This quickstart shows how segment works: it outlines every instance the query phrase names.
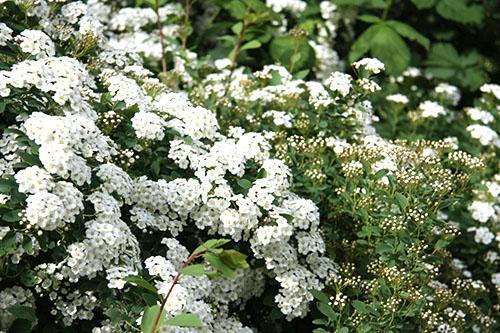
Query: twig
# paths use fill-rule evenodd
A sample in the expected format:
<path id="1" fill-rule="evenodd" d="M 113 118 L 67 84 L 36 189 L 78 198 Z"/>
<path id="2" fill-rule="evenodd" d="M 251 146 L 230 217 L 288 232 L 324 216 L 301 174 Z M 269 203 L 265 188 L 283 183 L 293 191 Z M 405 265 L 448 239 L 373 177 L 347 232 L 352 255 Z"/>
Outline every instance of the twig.
<path id="1" fill-rule="evenodd" d="M 161 48 L 161 57 L 162 69 L 162 73 L 166 73 L 167 71 L 167 64 L 165 56 L 165 54 L 164 37 L 162 29 L 162 25 L 159 12 L 159 0 L 155 0 L 155 11 L 157 19 L 156 21 L 157 25 L 157 29 L 159 30 L 159 36 Z"/>

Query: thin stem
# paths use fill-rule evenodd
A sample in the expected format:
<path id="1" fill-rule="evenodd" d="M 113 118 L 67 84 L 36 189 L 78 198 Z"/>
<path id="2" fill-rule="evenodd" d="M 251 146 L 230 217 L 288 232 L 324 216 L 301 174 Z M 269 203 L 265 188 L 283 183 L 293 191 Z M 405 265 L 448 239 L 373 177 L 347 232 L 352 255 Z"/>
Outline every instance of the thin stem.
<path id="1" fill-rule="evenodd" d="M 184 30 L 182 38 L 182 50 L 185 50 L 186 48 L 187 43 L 188 31 L 189 20 L 191 8 L 191 4 L 190 0 L 185 0 L 185 6 L 184 25 Z"/>
<path id="2" fill-rule="evenodd" d="M 382 20 L 386 20 L 389 10 L 392 5 L 392 0 L 387 0 L 387 4 L 385 8 L 382 16 Z"/>
<path id="3" fill-rule="evenodd" d="M 178 273 L 175 277 L 166 295 L 163 299 L 159 310 L 157 314 L 152 327 L 150 331 L 150 333 L 155 333 L 157 329 L 158 325 L 159 322 L 165 306 L 168 299 L 173 290 L 174 286 L 177 284 L 181 277 L 183 269 L 185 268 L 195 260 L 200 257 L 207 252 L 208 252 L 208 249 L 190 255 L 188 258 L 183 264 L 182 268 L 180 269 Z"/>
<path id="4" fill-rule="evenodd" d="M 240 51 L 241 45 L 244 39 L 246 30 L 249 24 L 250 23 L 246 20 L 243 21 L 243 26 L 241 30 L 238 35 L 238 38 L 236 43 L 235 50 L 233 56 L 231 60 L 231 70 L 227 79 L 227 83 L 225 93 L 224 91 L 224 96 L 226 96 L 230 86 L 233 73 L 235 68 L 237 64 L 237 59 Z"/>
<path id="5" fill-rule="evenodd" d="M 161 54 L 162 72 L 165 73 L 167 72 L 167 64 L 165 56 L 165 54 L 164 37 L 162 29 L 162 25 L 159 12 L 159 0 L 155 0 L 155 11 L 157 19 L 156 21 L 157 25 L 157 29 L 159 30 L 159 36 L 161 48 Z"/>

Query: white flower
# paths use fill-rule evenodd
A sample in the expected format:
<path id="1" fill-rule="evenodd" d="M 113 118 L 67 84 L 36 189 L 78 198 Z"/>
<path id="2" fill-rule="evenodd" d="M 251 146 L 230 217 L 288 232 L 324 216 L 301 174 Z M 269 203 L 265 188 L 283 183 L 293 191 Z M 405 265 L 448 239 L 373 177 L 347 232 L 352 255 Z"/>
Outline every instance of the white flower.
<path id="1" fill-rule="evenodd" d="M 468 209 L 471 213 L 473 219 L 482 223 L 486 223 L 489 219 L 495 215 L 495 212 L 494 203 L 479 201 L 473 201 L 468 207 Z"/>
<path id="2" fill-rule="evenodd" d="M 453 105 L 457 105 L 459 101 L 461 96 L 460 91 L 457 87 L 446 83 L 441 83 L 437 86 L 436 86 L 434 90 L 437 94 L 442 95 Z"/>
<path id="3" fill-rule="evenodd" d="M 492 94 L 497 100 L 500 100 L 500 85 L 496 84 L 484 84 L 480 87 L 480 91 L 484 93 Z"/>
<path id="4" fill-rule="evenodd" d="M 466 129 L 470 134 L 472 138 L 477 139 L 483 146 L 487 146 L 492 145 L 499 146 L 498 134 L 494 130 L 487 126 L 476 124 L 472 124 L 474 125 L 469 125 Z"/>
<path id="5" fill-rule="evenodd" d="M 12 35 L 13 30 L 8 27 L 5 23 L 1 22 L 0 23 L 0 46 L 4 46 L 8 43 L 5 43 L 9 41 L 12 39 L 11 33 Z"/>
<path id="6" fill-rule="evenodd" d="M 152 112 L 146 112 L 140 111 L 133 116 L 131 120 L 132 125 L 138 138 L 143 139 L 154 141 L 158 141 L 162 140 L 165 134 L 164 133 L 165 121 L 159 116 Z"/>
<path id="7" fill-rule="evenodd" d="M 408 97 L 402 94 L 394 94 L 386 96 L 386 100 L 396 103 L 403 104 L 407 104 L 409 101 Z"/>
<path id="8" fill-rule="evenodd" d="M 422 113 L 421 114 L 423 118 L 436 118 L 440 116 L 441 115 L 446 115 L 446 111 L 444 107 L 437 103 L 432 101 L 425 101 L 421 103 L 420 104 L 418 108 Z"/>
<path id="9" fill-rule="evenodd" d="M 340 72 L 333 72 L 330 76 L 325 82 L 325 86 L 326 84 L 330 89 L 330 90 L 338 92 L 344 97 L 348 95 L 350 91 L 352 78 L 349 74 L 345 74 Z"/>
<path id="10" fill-rule="evenodd" d="M 471 119 L 475 121 L 479 121 L 486 125 L 494 121 L 494 118 L 492 114 L 488 112 L 475 107 L 470 107 L 465 109 L 465 110 L 467 114 Z"/>
<path id="11" fill-rule="evenodd" d="M 364 58 L 360 60 L 353 63 L 352 66 L 357 70 L 358 70 L 362 67 L 363 68 L 367 71 L 374 74 L 377 74 L 386 69 L 383 63 L 379 60 L 375 58 Z"/>
<path id="12" fill-rule="evenodd" d="M 55 53 L 55 47 L 53 41 L 43 32 L 39 30 L 23 30 L 20 35 L 16 36 L 15 39 L 19 44 L 20 47 L 23 52 L 36 56 L 37 59 L 53 56 Z"/>

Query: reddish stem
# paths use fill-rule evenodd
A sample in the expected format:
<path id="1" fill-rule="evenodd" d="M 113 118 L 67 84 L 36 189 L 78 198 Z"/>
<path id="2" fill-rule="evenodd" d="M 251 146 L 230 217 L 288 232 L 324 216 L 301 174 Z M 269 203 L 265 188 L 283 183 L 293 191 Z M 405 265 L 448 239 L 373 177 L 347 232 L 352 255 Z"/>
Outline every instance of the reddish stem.
<path id="1" fill-rule="evenodd" d="M 185 268 L 195 260 L 200 257 L 207 252 L 208 252 L 208 249 L 190 255 L 186 261 L 184 262 L 182 267 L 178 273 L 175 277 L 166 295 L 163 299 L 159 310 L 157 314 L 152 327 L 150 331 L 150 333 L 155 333 L 157 329 L 162 314 L 167 301 L 172 292 L 175 285 L 177 284 L 181 277 L 183 269 Z"/>
<path id="2" fill-rule="evenodd" d="M 161 49 L 161 54 L 162 72 L 165 73 L 167 72 L 167 64 L 165 56 L 164 36 L 163 34 L 161 21 L 159 11 L 159 0 L 156 0 L 155 11 L 157 19 L 156 21 L 157 25 L 157 29 L 159 30 L 159 34 Z"/>

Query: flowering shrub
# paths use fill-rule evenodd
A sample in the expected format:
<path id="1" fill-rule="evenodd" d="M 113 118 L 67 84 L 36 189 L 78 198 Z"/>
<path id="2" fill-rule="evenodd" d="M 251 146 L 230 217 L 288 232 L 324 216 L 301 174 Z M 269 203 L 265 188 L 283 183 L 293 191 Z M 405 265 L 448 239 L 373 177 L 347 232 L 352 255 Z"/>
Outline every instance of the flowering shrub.
<path id="1" fill-rule="evenodd" d="M 458 87 L 422 74 L 419 68 L 409 67 L 397 76 L 385 76 L 386 64 L 375 58 L 358 59 L 349 71 L 332 46 L 343 13 L 331 2 L 234 0 L 213 2 L 16 0 L 0 2 L 0 118 L 0 332 L 237 332 L 496 332 L 500 297 L 498 202 L 500 183 L 497 158 L 500 85 L 485 83 L 467 107 Z"/>

